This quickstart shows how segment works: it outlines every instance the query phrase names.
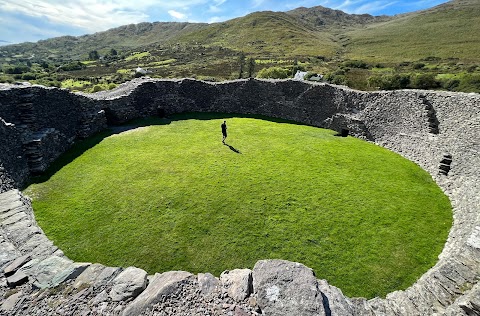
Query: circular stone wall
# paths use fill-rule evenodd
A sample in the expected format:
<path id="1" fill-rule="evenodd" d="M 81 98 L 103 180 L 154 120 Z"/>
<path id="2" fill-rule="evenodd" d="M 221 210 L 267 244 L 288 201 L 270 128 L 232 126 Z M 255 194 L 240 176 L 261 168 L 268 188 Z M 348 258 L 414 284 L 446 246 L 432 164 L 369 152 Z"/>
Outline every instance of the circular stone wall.
<path id="1" fill-rule="evenodd" d="M 83 142 L 67 155 L 82 154 L 42 183 L 32 185 L 23 193 L 33 198 L 36 219 L 46 233 L 71 259 L 120 266 L 134 265 L 152 273 L 178 269 L 196 273 L 207 271 L 219 276 L 222 271 L 242 267 L 252 268 L 259 259 L 278 258 L 303 263 L 351 296 L 384 296 L 391 291 L 407 287 L 436 263 L 451 227 L 452 217 L 450 202 L 426 172 L 413 163 L 379 146 L 351 137 L 337 137 L 333 131 L 284 122 L 234 117 L 226 118 L 229 132 L 226 145 L 222 144 L 219 128 L 224 120 L 220 115 L 190 114 L 156 120 L 149 119 L 139 125 L 152 124 L 107 137 L 83 154 Z M 98 143 L 95 137 L 84 142 Z"/>
<path id="2" fill-rule="evenodd" d="M 109 93 L 102 93 L 88 97 L 71 94 L 63 90 L 34 87 L 19 87 L 3 86 L 0 92 L 0 146 L 1 212 L 2 216 L 0 245 L 2 252 L 0 264 L 5 273 L 1 278 L 2 310 L 11 314 L 52 314 L 55 310 L 72 314 L 81 311 L 122 313 L 126 315 L 141 314 L 144 309 L 165 310 L 167 304 L 181 310 L 197 310 L 211 306 L 205 295 L 224 291 L 212 305 L 225 307 L 229 300 L 236 300 L 236 307 L 252 313 L 256 307 L 272 315 L 292 314 L 391 315 L 466 315 L 478 311 L 480 241 L 479 214 L 479 176 L 480 172 L 479 137 L 480 116 L 479 95 L 422 91 L 404 91 L 365 93 L 322 84 L 314 85 L 290 81 L 264 81 L 250 80 L 213 84 L 189 80 L 137 80 Z M 226 273 L 218 280 L 207 275 L 194 276 L 188 273 L 169 272 L 147 279 L 146 273 L 133 268 L 124 270 L 71 262 L 45 238 L 33 219 L 30 203 L 14 189 L 27 181 L 30 175 L 41 172 L 78 138 L 90 135 L 110 124 L 120 123 L 135 118 L 159 114 L 171 114 L 185 111 L 257 114 L 288 119 L 337 130 L 348 128 L 352 135 L 372 141 L 394 151 L 415 162 L 428 171 L 451 200 L 454 211 L 454 223 L 447 242 L 437 264 L 408 289 L 389 294 L 386 299 L 351 299 L 344 297 L 339 290 L 316 278 L 309 269 L 299 264 L 273 260 L 259 261 L 252 271 L 236 270 Z M 65 283 L 69 288 L 51 290 L 51 303 L 34 303 L 38 288 L 48 288 Z M 197 302 L 197 307 L 182 305 L 176 297 L 184 297 L 189 302 Z M 18 288 L 15 295 L 8 294 L 7 284 Z"/>

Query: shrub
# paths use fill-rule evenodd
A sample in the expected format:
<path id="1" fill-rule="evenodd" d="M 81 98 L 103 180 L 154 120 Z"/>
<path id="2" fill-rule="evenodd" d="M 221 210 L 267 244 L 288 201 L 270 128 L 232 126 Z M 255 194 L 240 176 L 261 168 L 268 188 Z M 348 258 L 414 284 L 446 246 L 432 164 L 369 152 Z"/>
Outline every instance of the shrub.
<path id="1" fill-rule="evenodd" d="M 257 77 L 260 78 L 282 79 L 286 79 L 290 76 L 291 72 L 289 69 L 276 66 L 276 67 L 263 68 L 263 69 L 258 72 Z"/>
<path id="2" fill-rule="evenodd" d="M 387 90 L 404 89 L 409 87 L 410 83 L 410 74 L 393 74 L 395 75 L 390 75 L 372 76 L 367 79 L 369 87 L 377 87 L 382 90 Z"/>
<path id="3" fill-rule="evenodd" d="M 93 93 L 98 92 L 103 90 L 103 89 L 101 85 L 95 85 L 92 90 L 92 92 L 95 92 Z"/>
<path id="4" fill-rule="evenodd" d="M 22 74 L 21 79 L 24 80 L 35 80 L 36 78 L 36 74 L 32 73 L 28 72 L 30 73 L 26 73 Z"/>
<path id="5" fill-rule="evenodd" d="M 351 61 L 347 61 L 343 62 L 342 66 L 349 68 L 353 68 L 368 69 L 369 67 L 369 66 L 366 62 L 359 60 L 349 60 Z"/>
<path id="6" fill-rule="evenodd" d="M 416 63 L 412 65 L 413 70 L 414 69 L 418 69 L 416 70 L 420 69 L 423 69 L 425 66 L 425 64 L 423 63 Z"/>
<path id="7" fill-rule="evenodd" d="M 460 81 L 457 92 L 458 91 L 469 92 L 473 92 L 480 93 L 480 74 L 476 73 L 478 74 L 468 74 L 464 75 Z"/>
<path id="8" fill-rule="evenodd" d="M 63 65 L 59 67 L 61 70 L 68 71 L 82 70 L 82 69 L 86 68 L 86 65 L 85 65 L 79 61 L 75 62 L 73 62 Z"/>
<path id="9" fill-rule="evenodd" d="M 417 89 L 434 89 L 440 87 L 440 82 L 436 79 L 434 74 L 418 74 L 411 77 L 411 87 Z"/>
<path id="10" fill-rule="evenodd" d="M 4 67 L 3 68 L 3 72 L 6 74 L 22 74 L 30 71 L 30 69 L 28 66 L 24 65 L 8 65 Z"/>
<path id="11" fill-rule="evenodd" d="M 467 72 L 472 73 L 476 71 L 478 66 L 476 65 L 471 65 L 473 66 L 470 66 L 467 68 Z"/>
<path id="12" fill-rule="evenodd" d="M 458 79 L 450 79 L 443 81 L 442 84 L 441 84 L 443 88 L 449 91 L 456 91 L 460 84 L 460 80 Z"/>
<path id="13" fill-rule="evenodd" d="M 338 85 L 346 85 L 347 81 L 347 79 L 345 75 L 332 73 L 331 74 L 327 74 L 324 78 L 327 82 Z"/>

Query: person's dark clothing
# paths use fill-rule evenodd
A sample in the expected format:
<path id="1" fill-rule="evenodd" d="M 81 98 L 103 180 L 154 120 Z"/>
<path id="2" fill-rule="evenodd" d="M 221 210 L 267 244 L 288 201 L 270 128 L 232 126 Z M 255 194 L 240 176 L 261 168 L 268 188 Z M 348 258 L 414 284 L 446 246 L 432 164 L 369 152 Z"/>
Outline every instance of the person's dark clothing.
<path id="1" fill-rule="evenodd" d="M 222 142 L 225 143 L 225 139 L 227 138 L 227 128 L 225 120 L 224 123 L 221 124 L 222 133 L 223 137 Z"/>
<path id="2" fill-rule="evenodd" d="M 222 123 L 221 126 L 223 136 L 225 136 L 226 138 L 227 134 L 227 128 L 226 123 Z"/>

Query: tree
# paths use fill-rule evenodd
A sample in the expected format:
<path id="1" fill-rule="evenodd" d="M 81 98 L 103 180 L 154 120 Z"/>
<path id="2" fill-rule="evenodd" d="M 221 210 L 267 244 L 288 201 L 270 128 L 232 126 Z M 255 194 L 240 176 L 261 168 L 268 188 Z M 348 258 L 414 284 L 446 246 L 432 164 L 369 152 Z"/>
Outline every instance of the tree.
<path id="1" fill-rule="evenodd" d="M 95 50 L 90 52 L 89 53 L 89 60 L 98 60 L 100 57 L 97 51 Z"/>
<path id="2" fill-rule="evenodd" d="M 116 56 L 118 54 L 116 50 L 112 48 L 110 51 L 110 55 L 112 56 Z"/>
<path id="3" fill-rule="evenodd" d="M 239 75 L 238 79 L 242 79 L 243 75 L 243 74 L 245 63 L 246 56 L 245 55 L 242 51 L 239 56 Z"/>
<path id="4" fill-rule="evenodd" d="M 255 58 L 254 60 L 251 56 L 249 59 L 248 57 L 248 63 L 247 61 L 248 69 L 248 77 L 251 78 L 253 77 L 255 69 Z"/>

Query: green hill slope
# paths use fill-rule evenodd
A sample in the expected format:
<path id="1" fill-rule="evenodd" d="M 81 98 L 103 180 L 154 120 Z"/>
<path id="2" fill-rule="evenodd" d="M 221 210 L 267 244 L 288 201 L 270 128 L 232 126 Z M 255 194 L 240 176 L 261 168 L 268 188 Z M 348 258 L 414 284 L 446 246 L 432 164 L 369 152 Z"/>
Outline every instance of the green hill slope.
<path id="1" fill-rule="evenodd" d="M 141 47 L 162 43 L 184 33 L 188 33 L 208 26 L 208 24 L 202 23 L 187 23 L 165 22 L 145 23 L 125 25 L 102 32 L 76 37 L 72 36 L 65 36 L 39 41 L 35 43 L 25 43 L 5 46 L 0 48 L 3 54 L 21 54 L 25 57 L 29 57 L 33 55 L 38 58 L 45 58 L 49 56 L 57 57 L 62 57 L 68 59 L 79 59 L 84 58 L 89 51 L 96 50 L 101 53 L 105 53 L 111 49 L 122 50 L 136 50 Z"/>
<path id="2" fill-rule="evenodd" d="M 325 31 L 319 31 L 303 23 L 298 19 L 291 15 L 285 13 L 265 11 L 253 13 L 243 17 L 235 19 L 222 23 L 213 24 L 206 28 L 183 35 L 178 37 L 177 40 L 191 43 L 195 42 L 199 42 L 203 44 L 216 45 L 257 55 L 274 55 L 288 57 L 303 55 L 322 55 L 333 56 L 338 49 L 338 45 L 332 35 Z"/>
<path id="3" fill-rule="evenodd" d="M 464 61 L 480 61 L 478 50 L 480 46 L 480 0 L 455 0 L 428 10 L 416 12 L 409 14 L 398 16 L 387 22 L 371 25 L 364 29 L 359 29 L 345 33 L 350 39 L 350 43 L 346 46 L 347 50 L 346 58 L 359 59 L 377 61 L 400 62 L 406 60 L 416 60 L 432 56 L 443 58 L 457 58 Z"/>
<path id="4" fill-rule="evenodd" d="M 192 77 L 205 80 L 225 80 L 248 76 L 278 77 L 291 75 L 298 69 L 323 74 L 326 81 L 364 90 L 414 88 L 470 92 L 480 92 L 480 35 L 480 0 L 454 0 L 430 9 L 396 16 L 353 15 L 319 6 L 311 8 L 299 8 L 286 12 L 257 12 L 221 23 L 144 23 L 128 25 L 97 33 L 78 37 L 66 36 L 41 41 L 0 47 L 0 82 L 13 82 L 17 80 L 28 80 L 35 83 L 93 91 L 96 84 L 100 84 L 97 89 L 104 89 L 134 78 L 137 66 L 149 69 L 149 76 L 160 78 Z M 248 57 L 249 66 L 244 65 L 241 56 Z"/>

